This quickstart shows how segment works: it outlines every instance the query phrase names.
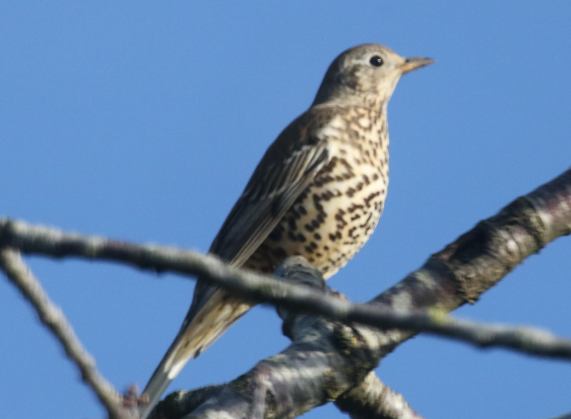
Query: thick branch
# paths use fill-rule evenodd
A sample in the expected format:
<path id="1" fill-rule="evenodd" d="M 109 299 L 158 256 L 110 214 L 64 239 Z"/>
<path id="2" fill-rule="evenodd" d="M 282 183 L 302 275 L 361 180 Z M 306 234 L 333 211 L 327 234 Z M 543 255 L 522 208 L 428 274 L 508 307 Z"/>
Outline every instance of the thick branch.
<path id="1" fill-rule="evenodd" d="M 481 294 L 493 286 L 527 257 L 539 251 L 546 245 L 557 238 L 571 233 L 571 168 L 559 176 L 528 194 L 513 201 L 494 216 L 482 221 L 439 252 L 432 255 L 422 267 L 410 274 L 394 287 L 376 297 L 372 302 L 382 306 L 389 306 L 399 310 L 437 309 L 447 313 L 467 302 L 475 302 Z M 569 341 L 561 341 L 545 331 L 529 328 L 513 328 L 502 326 L 481 327 L 472 322 L 456 321 L 452 324 L 442 316 L 442 325 L 448 324 L 450 335 L 461 340 L 465 339 L 481 346 L 503 346 L 529 353 L 568 358 Z M 408 328 L 413 332 L 421 329 Z M 403 331 L 403 338 L 408 334 Z"/>
<path id="2" fill-rule="evenodd" d="M 7 276 L 23 295 L 32 305 L 42 322 L 59 341 L 70 360 L 76 365 L 80 372 L 83 380 L 94 392 L 101 403 L 106 409 L 110 417 L 116 419 L 126 419 L 130 417 L 120 404 L 120 397 L 111 384 L 100 374 L 95 365 L 95 361 L 82 345 L 62 311 L 52 302 L 39 283 L 22 259 L 17 251 L 7 248 L 0 248 L 0 268 L 4 270 Z"/>
<path id="3" fill-rule="evenodd" d="M 258 363 L 252 370 L 227 384 L 186 392 L 176 392 L 167 397 L 153 412 L 152 419 L 159 419 L 239 417 L 256 418 L 294 417 L 319 405 L 334 400 L 341 409 L 350 413 L 353 418 L 375 418 L 380 419 L 419 418 L 400 395 L 386 387 L 371 371 L 376 365 L 383 351 L 383 333 L 361 326 L 354 326 L 309 315 L 301 314 L 280 307 L 278 311 L 284 322 L 284 332 L 294 341 L 287 349 Z M 301 258 L 289 258 L 278 272 L 289 282 L 314 284 L 323 288 L 323 281 L 318 271 Z M 326 290 L 331 298 L 342 299 L 343 297 Z"/>

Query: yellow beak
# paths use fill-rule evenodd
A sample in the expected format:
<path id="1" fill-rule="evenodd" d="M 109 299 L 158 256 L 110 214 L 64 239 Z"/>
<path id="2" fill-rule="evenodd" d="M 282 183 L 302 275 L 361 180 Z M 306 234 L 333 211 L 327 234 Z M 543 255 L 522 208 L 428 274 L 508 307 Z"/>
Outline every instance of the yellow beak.
<path id="1" fill-rule="evenodd" d="M 404 62 L 400 67 L 402 74 L 405 74 L 409 72 L 431 64 L 435 61 L 433 59 L 425 57 L 409 57 L 411 58 L 406 58 Z"/>

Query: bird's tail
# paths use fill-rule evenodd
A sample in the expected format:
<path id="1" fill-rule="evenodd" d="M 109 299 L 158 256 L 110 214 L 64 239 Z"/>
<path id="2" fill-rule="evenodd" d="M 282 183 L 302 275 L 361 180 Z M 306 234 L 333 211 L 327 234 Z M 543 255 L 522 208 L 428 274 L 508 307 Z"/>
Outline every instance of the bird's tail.
<path id="1" fill-rule="evenodd" d="M 166 389 L 190 359 L 199 355 L 202 351 L 216 340 L 228 327 L 249 309 L 251 306 L 233 298 L 221 290 L 216 290 L 205 304 L 189 318 L 186 319 L 177 335 L 152 375 L 143 392 L 148 398 L 148 404 L 142 407 L 140 413 L 141 419 L 146 419 Z"/>

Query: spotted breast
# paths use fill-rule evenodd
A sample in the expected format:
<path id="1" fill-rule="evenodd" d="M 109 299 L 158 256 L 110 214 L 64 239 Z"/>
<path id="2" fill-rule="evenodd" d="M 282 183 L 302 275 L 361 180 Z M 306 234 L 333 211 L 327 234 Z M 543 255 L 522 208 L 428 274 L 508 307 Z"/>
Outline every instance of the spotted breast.
<path id="1" fill-rule="evenodd" d="M 350 260 L 369 238 L 379 221 L 383 208 L 388 186 L 388 132 L 385 118 L 386 106 L 376 109 L 369 107 L 350 107 L 336 112 L 336 116 L 321 128 L 318 134 L 327 142 L 331 158 L 330 163 L 319 172 L 312 183 L 300 196 L 265 241 L 246 263 L 246 267 L 265 272 L 271 272 L 286 256 L 301 255 L 320 270 L 326 278 L 332 276 Z"/>

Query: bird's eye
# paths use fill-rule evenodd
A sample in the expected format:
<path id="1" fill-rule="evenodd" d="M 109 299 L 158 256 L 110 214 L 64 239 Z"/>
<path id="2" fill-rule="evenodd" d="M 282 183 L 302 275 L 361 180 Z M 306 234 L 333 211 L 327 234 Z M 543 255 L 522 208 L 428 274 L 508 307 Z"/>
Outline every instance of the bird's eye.
<path id="1" fill-rule="evenodd" d="M 378 67 L 382 66 L 384 62 L 381 56 L 377 55 L 373 55 L 370 60 L 370 64 L 373 66 Z"/>

